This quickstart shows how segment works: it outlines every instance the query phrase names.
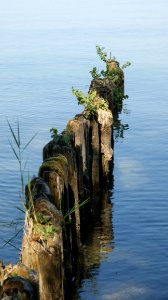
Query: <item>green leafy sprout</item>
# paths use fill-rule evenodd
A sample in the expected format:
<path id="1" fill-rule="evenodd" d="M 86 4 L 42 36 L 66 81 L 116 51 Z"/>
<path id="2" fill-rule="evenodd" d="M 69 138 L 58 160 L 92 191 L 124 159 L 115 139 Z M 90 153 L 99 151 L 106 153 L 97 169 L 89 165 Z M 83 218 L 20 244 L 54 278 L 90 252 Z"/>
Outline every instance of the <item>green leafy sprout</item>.
<path id="1" fill-rule="evenodd" d="M 56 226 L 54 226 L 51 220 L 51 217 L 49 216 L 44 215 L 44 214 L 40 212 L 36 214 L 36 217 L 37 221 L 34 225 L 34 234 L 39 236 L 40 238 L 44 240 L 49 238 L 53 238 L 54 234 L 58 231 L 57 230 Z"/>
<path id="2" fill-rule="evenodd" d="M 118 79 L 118 74 L 120 70 L 120 68 L 115 68 L 109 71 L 107 67 L 107 70 L 101 70 L 100 73 L 98 71 L 96 67 L 94 67 L 90 72 L 94 80 L 95 79 L 110 79 L 115 83 Z M 108 53 L 104 51 L 105 48 L 99 45 L 96 45 L 96 47 L 97 53 L 101 60 L 106 63 L 107 66 L 109 62 L 114 62 L 119 63 L 116 61 L 116 57 L 112 57 L 111 59 L 111 52 L 110 54 L 110 58 L 108 58 L 107 54 Z M 122 65 L 121 69 L 124 69 L 131 65 L 131 64 L 128 60 L 126 63 Z"/>
<path id="3" fill-rule="evenodd" d="M 126 95 L 124 95 L 123 88 L 118 85 L 118 81 L 120 77 L 121 75 L 122 77 L 123 72 L 122 70 L 130 66 L 131 64 L 128 60 L 125 64 L 124 63 L 120 69 L 119 65 L 118 61 L 117 63 L 115 56 L 111 58 L 111 52 L 110 54 L 110 58 L 108 58 L 107 52 L 104 51 L 105 48 L 101 46 L 97 45 L 96 46 L 97 53 L 101 60 L 106 63 L 106 69 L 99 72 L 97 68 L 95 66 L 90 72 L 93 79 L 106 80 L 106 79 L 111 80 L 114 85 L 114 100 L 117 106 L 120 105 L 120 104 L 123 99 L 127 99 L 129 97 Z M 109 69 L 109 65 L 113 62 L 115 62 L 115 67 L 110 67 L 110 71 Z"/>
<path id="4" fill-rule="evenodd" d="M 73 136 L 73 132 L 67 129 L 61 134 L 58 134 L 58 130 L 56 128 L 52 128 L 50 129 L 51 137 L 52 139 L 55 144 L 58 144 L 62 146 L 69 146 L 71 145 L 71 141 Z"/>
<path id="5" fill-rule="evenodd" d="M 97 113 L 98 109 L 107 110 L 108 108 L 108 103 L 102 98 L 98 98 L 97 95 L 96 91 L 89 92 L 87 95 L 87 96 L 80 90 L 73 88 L 72 89 L 72 94 L 76 96 L 78 103 L 78 105 L 82 105 L 84 106 L 84 110 L 83 114 L 86 119 L 89 119 L 94 116 L 97 116 Z"/>
<path id="6" fill-rule="evenodd" d="M 105 62 L 106 63 L 112 61 L 116 61 L 116 57 L 115 56 L 111 58 L 111 51 L 110 53 L 110 57 L 108 60 L 107 52 L 104 51 L 105 47 L 99 46 L 101 45 L 96 45 L 96 47 L 97 53 L 101 60 Z"/>

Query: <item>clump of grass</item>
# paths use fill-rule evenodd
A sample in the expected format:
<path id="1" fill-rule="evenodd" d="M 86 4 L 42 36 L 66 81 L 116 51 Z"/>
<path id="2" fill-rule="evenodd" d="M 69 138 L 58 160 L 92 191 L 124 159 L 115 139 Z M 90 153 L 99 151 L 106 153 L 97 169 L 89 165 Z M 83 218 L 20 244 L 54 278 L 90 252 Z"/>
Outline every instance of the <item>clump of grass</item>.
<path id="1" fill-rule="evenodd" d="M 45 225 L 40 223 L 35 223 L 34 226 L 33 230 L 35 237 L 37 234 L 37 237 L 43 240 L 47 240 L 49 238 L 53 238 L 54 234 L 57 232 L 56 228 L 53 224 L 47 223 Z"/>
<path id="2" fill-rule="evenodd" d="M 20 195 L 21 202 L 23 206 L 23 210 L 21 207 L 17 206 L 15 207 L 24 214 L 27 210 L 26 205 L 25 188 L 24 177 L 27 164 L 27 160 L 24 160 L 23 155 L 24 153 L 27 149 L 30 144 L 34 139 L 37 134 L 36 132 L 29 141 L 23 145 L 22 142 L 20 132 L 20 126 L 19 122 L 17 122 L 16 129 L 15 131 L 11 124 L 7 119 L 7 123 L 11 134 L 12 139 L 12 143 L 10 140 L 9 143 L 10 145 L 15 158 L 17 160 L 19 168 L 20 180 L 20 184 L 21 188 Z M 15 229 L 15 233 L 11 238 L 7 240 L 3 240 L 4 244 L 3 244 L 2 248 L 6 246 L 7 244 L 13 247 L 18 250 L 20 250 L 14 245 L 14 241 L 22 231 L 23 227 L 24 217 L 18 219 L 14 221 L 14 220 L 10 222 L 3 222 L 2 226 L 9 226 Z M 31 197 L 31 201 L 30 210 L 34 210 L 33 201 Z M 28 188 L 30 191 L 30 181 L 28 178 Z M 23 226 L 19 229 L 17 227 L 21 225 Z"/>
<path id="3" fill-rule="evenodd" d="M 23 154 L 27 148 L 34 139 L 37 134 L 36 132 L 32 137 L 26 144 L 22 146 L 20 132 L 20 126 L 19 122 L 17 122 L 17 126 L 16 133 L 14 130 L 11 125 L 9 121 L 7 119 L 8 126 L 10 130 L 11 134 L 13 138 L 13 144 L 10 140 L 9 143 L 16 159 L 18 163 L 19 167 L 20 176 L 21 188 L 21 201 L 25 209 L 25 192 L 24 175 L 27 164 L 27 159 L 25 162 L 23 158 Z"/>

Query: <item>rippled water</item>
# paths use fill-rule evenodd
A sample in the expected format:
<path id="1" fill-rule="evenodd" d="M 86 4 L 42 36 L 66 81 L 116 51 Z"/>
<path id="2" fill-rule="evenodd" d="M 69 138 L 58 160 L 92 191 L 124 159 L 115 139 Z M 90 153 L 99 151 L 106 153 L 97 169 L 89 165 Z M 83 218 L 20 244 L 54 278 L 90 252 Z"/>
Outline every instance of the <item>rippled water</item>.
<path id="1" fill-rule="evenodd" d="M 167 187 L 168 145 L 167 139 L 168 131 L 168 106 L 167 102 L 168 94 L 167 76 L 168 72 L 168 42 L 166 33 L 168 28 L 168 24 L 166 16 L 167 6 L 164 1 L 142 1 L 136 4 L 130 0 L 124 2 L 120 0 L 114 4 L 106 0 L 104 4 L 108 4 L 108 24 L 102 18 L 99 26 L 98 19 L 100 12 L 96 19 L 97 23 L 91 22 L 91 12 L 88 12 L 90 26 L 84 23 L 84 16 L 80 10 L 77 22 L 78 26 L 65 24 L 57 28 L 55 20 L 54 25 L 39 27 L 1 27 L 0 32 L 1 40 L 0 51 L 0 202 L 1 206 L 0 215 L 0 222 L 8 222 L 24 216 L 15 208 L 21 206 L 19 196 L 20 191 L 18 167 L 8 142 L 11 138 L 7 124 L 7 118 L 16 129 L 16 120 L 20 122 L 22 139 L 24 143 L 29 140 L 34 133 L 38 132 L 37 136 L 25 153 L 25 158 L 29 159 L 28 168 L 31 175 L 37 174 L 42 158 L 42 148 L 50 138 L 49 128 L 57 127 L 60 131 L 64 129 L 67 121 L 80 111 L 71 93 L 71 86 L 80 88 L 87 92 L 90 81 L 89 72 L 93 66 L 101 66 L 95 54 L 95 47 L 97 43 L 106 46 L 123 63 L 127 60 L 132 61 L 132 67 L 126 71 L 126 93 L 130 95 L 119 118 L 122 124 L 128 124 L 129 129 L 124 132 L 124 138 L 119 138 L 115 144 L 114 167 L 114 181 L 110 198 L 110 203 L 103 207 L 101 221 L 88 239 L 85 252 L 91 267 L 86 268 L 75 297 L 82 300 L 111 300 L 115 299 L 144 300 L 168 300 L 168 290 L 167 286 L 168 276 L 168 261 L 167 257 L 168 241 L 168 194 Z M 14 262 L 18 260 L 18 250 L 9 245 L 0 249 L 0 256 L 5 263 L 9 261 Z M 14 226 L 3 227 L 1 223 L 0 238 L 0 246 L 15 233 Z M 14 244 L 19 249 L 21 238 L 19 235 Z M 80 25 L 80 13 L 83 21 Z"/>
<path id="2" fill-rule="evenodd" d="M 113 237 L 112 241 L 113 251 L 107 254 L 105 263 L 103 259 L 98 269 L 93 269 L 93 274 L 83 282 L 80 292 L 80 299 L 117 299 L 121 300 L 130 299 L 168 299 L 168 294 L 167 284 L 168 276 L 168 262 L 167 258 L 168 238 L 167 234 L 168 226 L 168 203 L 167 176 L 168 154 L 167 149 L 168 145 L 166 137 L 168 132 L 167 119 L 168 108 L 166 101 L 166 95 L 168 91 L 166 84 L 166 77 L 163 76 L 160 84 L 154 74 L 148 83 L 141 87 L 136 84 L 132 86 L 130 91 L 131 95 L 125 107 L 125 112 L 120 117 L 122 124 L 129 124 L 129 130 L 124 132 L 124 138 L 115 143 L 114 173 L 114 184 L 111 197 L 112 209 L 112 217 L 111 222 L 113 230 Z M 140 77 L 139 83 L 144 83 L 145 77 Z"/>

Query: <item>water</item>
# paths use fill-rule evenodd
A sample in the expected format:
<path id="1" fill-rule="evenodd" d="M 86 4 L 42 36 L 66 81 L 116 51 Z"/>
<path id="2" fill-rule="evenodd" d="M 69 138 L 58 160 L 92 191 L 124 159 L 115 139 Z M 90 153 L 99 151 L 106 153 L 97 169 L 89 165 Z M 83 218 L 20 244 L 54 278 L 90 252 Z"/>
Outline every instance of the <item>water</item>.
<path id="1" fill-rule="evenodd" d="M 166 33 L 168 28 L 167 15 L 167 5 L 164 0 L 160 1 L 125 1 L 121 0 L 114 2 L 106 0 L 102 3 L 98 3 L 94 0 L 91 5 L 88 1 L 79 4 L 74 0 L 69 6 L 64 0 L 58 6 L 53 0 L 50 5 L 46 5 L 45 1 L 39 0 L 38 5 L 30 1 L 29 6 L 18 0 L 10 8 L 1 3 L 0 18 L 0 105 L 0 222 L 8 222 L 24 216 L 15 208 L 21 206 L 19 196 L 20 190 L 18 166 L 8 142 L 11 137 L 6 119 L 16 128 L 16 121 L 20 122 L 22 140 L 25 144 L 34 133 L 39 132 L 26 152 L 24 158 L 29 160 L 27 170 L 32 175 L 37 174 L 42 158 L 42 148 L 50 139 L 49 128 L 56 127 L 60 131 L 64 129 L 68 120 L 81 110 L 71 93 L 72 86 L 82 89 L 86 92 L 90 82 L 89 71 L 95 66 L 102 67 L 95 53 L 95 44 L 103 45 L 117 57 L 121 64 L 128 60 L 132 62 L 132 67 L 125 71 L 126 79 L 125 83 L 126 92 L 129 96 L 120 119 L 122 124 L 128 124 L 129 129 L 124 132 L 124 138 L 119 139 L 115 144 L 114 171 L 114 182 L 110 198 L 111 204 L 103 209 L 103 213 L 108 216 L 106 224 L 103 220 L 90 239 L 97 236 L 100 242 L 97 248 L 89 248 L 94 243 L 87 244 L 86 253 L 90 252 L 90 267 L 86 268 L 85 273 L 79 285 L 76 298 L 83 300 L 131 299 L 142 300 L 166 300 L 168 292 L 167 283 L 168 278 L 167 271 L 168 267 L 167 252 L 168 245 L 167 230 L 168 226 L 167 177 L 168 144 L 167 140 L 168 128 L 167 119 L 168 107 L 167 103 L 168 89 L 167 85 L 168 61 L 167 55 L 168 49 L 168 42 Z M 6 264 L 9 261 L 13 263 L 17 261 L 19 252 L 12 246 L 8 245 L 0 250 L 0 256 Z M 7 240 L 16 233 L 14 226 L 1 226 L 0 235 L 0 245 L 4 244 L 2 240 Z M 103 251 L 104 235 L 111 228 L 109 244 L 110 249 Z M 21 234 L 19 234 L 15 242 L 11 242 L 15 247 L 20 248 Z M 93 254 L 99 249 L 100 253 Z"/>

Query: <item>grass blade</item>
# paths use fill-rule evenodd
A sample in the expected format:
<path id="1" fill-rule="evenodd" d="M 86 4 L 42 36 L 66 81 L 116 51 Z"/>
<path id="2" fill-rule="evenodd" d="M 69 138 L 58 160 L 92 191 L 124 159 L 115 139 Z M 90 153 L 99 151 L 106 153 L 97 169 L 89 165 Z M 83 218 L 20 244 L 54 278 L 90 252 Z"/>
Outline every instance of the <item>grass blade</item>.
<path id="1" fill-rule="evenodd" d="M 4 227 L 10 227 L 16 225 L 17 222 L 11 221 L 12 222 L 2 221 L 4 222 L 0 222 L 0 225 Z"/>
<path id="2" fill-rule="evenodd" d="M 7 245 L 9 245 L 16 249 L 18 251 L 20 251 L 20 249 L 18 248 L 13 244 L 9 241 L 7 241 L 3 239 L 2 239 L 4 243 L 5 241 L 5 243 L 1 248 L 0 246 L 1 249 L 5 247 Z"/>
<path id="3" fill-rule="evenodd" d="M 19 148 L 20 144 L 19 146 L 19 141 L 18 141 L 16 136 L 9 121 L 7 120 L 8 125 L 11 132 L 14 140 L 18 148 Z"/>
<path id="4" fill-rule="evenodd" d="M 21 229 L 17 231 L 17 233 L 8 240 L 1 239 L 6 243 L 0 248 L 3 248 L 8 244 L 12 246 L 17 249 L 18 249 L 15 245 L 11 243 L 19 234 L 23 229 L 22 227 Z"/>
<path id="5" fill-rule="evenodd" d="M 21 143 L 20 140 L 20 130 L 19 121 L 17 121 L 17 125 L 18 137 L 18 143 L 19 147 L 18 145 L 19 148 Z"/>
<path id="6" fill-rule="evenodd" d="M 19 207 L 17 206 L 16 205 L 16 209 L 20 211 L 25 214 L 25 211 Z"/>
<path id="7" fill-rule="evenodd" d="M 14 153 L 14 154 L 20 164 L 20 159 L 18 155 L 11 142 L 9 140 L 9 143 Z"/>
<path id="8" fill-rule="evenodd" d="M 28 159 L 27 159 L 24 164 L 23 171 L 25 171 L 28 161 Z"/>
<path id="9" fill-rule="evenodd" d="M 22 151 L 23 152 L 33 140 L 36 136 L 37 134 L 36 132 L 33 136 L 23 148 Z"/>
<path id="10" fill-rule="evenodd" d="M 64 219 L 65 219 L 73 213 L 74 213 L 76 209 L 80 208 L 86 204 L 88 201 L 89 203 L 89 198 L 85 199 L 87 200 L 82 201 L 82 202 L 75 205 L 64 215 Z"/>

